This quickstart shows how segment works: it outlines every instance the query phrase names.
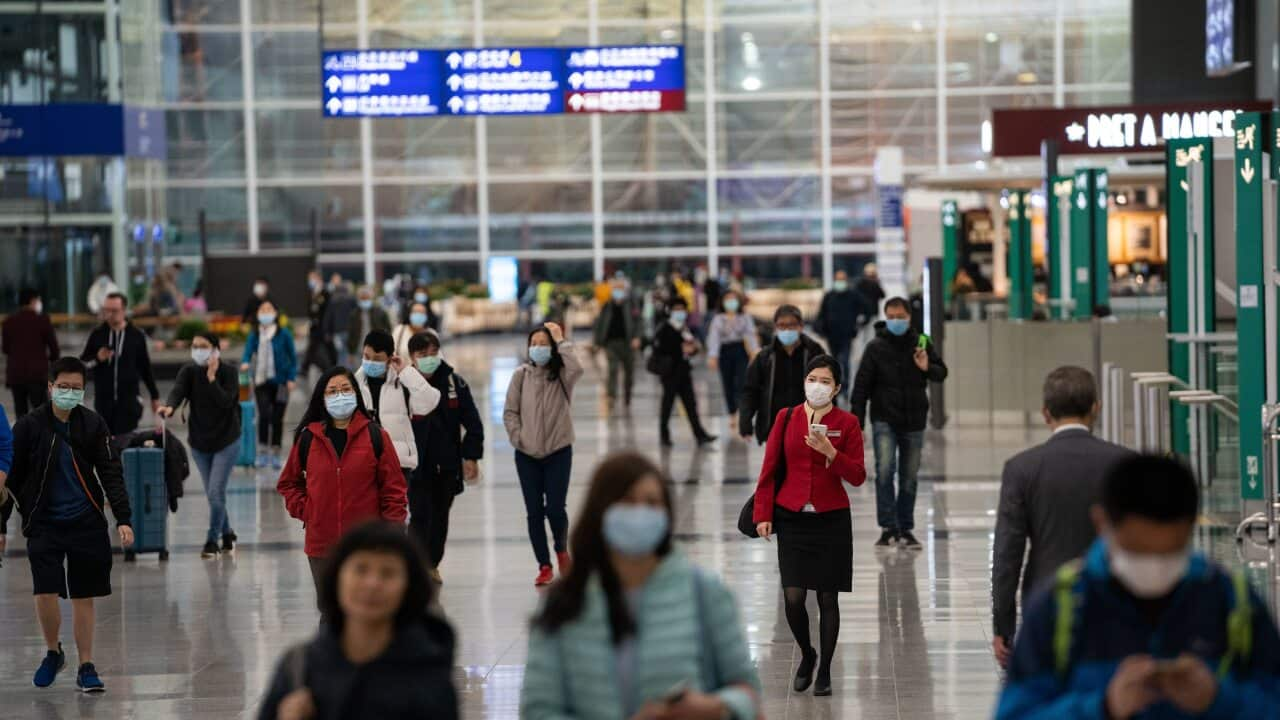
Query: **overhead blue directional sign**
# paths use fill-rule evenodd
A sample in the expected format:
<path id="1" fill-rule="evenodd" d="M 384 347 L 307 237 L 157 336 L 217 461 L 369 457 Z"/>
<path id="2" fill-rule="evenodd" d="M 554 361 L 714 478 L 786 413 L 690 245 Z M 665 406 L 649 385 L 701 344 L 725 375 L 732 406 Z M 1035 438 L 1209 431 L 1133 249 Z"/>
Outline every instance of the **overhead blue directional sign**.
<path id="1" fill-rule="evenodd" d="M 563 112 L 564 98 L 561 79 L 563 63 L 560 50 L 553 48 L 484 48 L 447 51 L 445 59 L 448 75 L 445 81 L 450 94 L 446 102 L 448 114 L 459 115 L 532 114 L 557 114 Z"/>
<path id="2" fill-rule="evenodd" d="M 442 53 L 431 50 L 342 50 L 324 53 L 322 78 L 324 114 L 331 117 L 391 117 L 441 114 L 442 103 L 445 99 L 442 72 Z"/>

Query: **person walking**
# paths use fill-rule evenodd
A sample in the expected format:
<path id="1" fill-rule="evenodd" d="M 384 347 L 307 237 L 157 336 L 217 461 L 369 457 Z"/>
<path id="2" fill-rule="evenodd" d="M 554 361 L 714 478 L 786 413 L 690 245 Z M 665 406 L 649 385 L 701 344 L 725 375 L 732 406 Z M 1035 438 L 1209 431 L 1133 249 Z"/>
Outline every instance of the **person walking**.
<path id="1" fill-rule="evenodd" d="M 596 349 L 605 351 L 607 359 L 607 380 L 606 389 L 609 406 L 614 408 L 620 396 L 628 409 L 631 405 L 634 381 L 635 353 L 641 349 L 641 322 L 638 309 L 631 298 L 628 283 L 624 278 L 616 277 L 610 283 L 609 300 L 603 304 L 593 326 L 593 344 Z M 619 390 L 619 376 L 622 382 L 623 389 Z"/>
<path id="2" fill-rule="evenodd" d="M 761 685 L 749 653 L 735 597 L 720 579 L 700 570 L 673 546 L 674 513 L 669 484 L 655 464 L 636 452 L 611 455 L 597 468 L 573 534 L 574 567 L 566 578 L 551 588 L 543 606 L 532 621 L 519 715 L 527 720 L 612 720 L 618 718 L 690 718 L 752 720 L 761 716 Z"/>
<path id="3" fill-rule="evenodd" d="M 1136 718 L 1151 719 L 1274 717 L 1280 704 L 1280 639 L 1269 605 L 1251 589 L 1243 568 L 1232 573 L 1193 549 L 1199 510 L 1200 491 L 1193 473 L 1178 460 L 1161 456 L 1132 456 L 1113 465 L 1103 481 L 1101 503 L 1091 511 L 1099 537 L 1082 560 L 1060 568 L 1053 583 L 1036 593 L 1027 609 L 995 715 L 997 720 L 1020 718 Z"/>
<path id="4" fill-rule="evenodd" d="M 877 518 L 883 533 L 875 545 L 885 548 L 899 541 L 909 549 L 918 549 L 922 546 L 913 533 L 918 476 L 929 408 L 928 384 L 946 380 L 948 370 L 928 337 L 911 329 L 911 314 L 906 299 L 895 297 L 886 302 L 884 311 L 887 319 L 875 325 L 879 336 L 868 346 L 859 366 L 851 401 L 852 411 L 865 428 L 869 400 L 876 465 Z"/>
<path id="5" fill-rule="evenodd" d="M 250 295 L 246 300 L 241 319 L 242 324 L 251 326 L 255 323 L 261 305 L 265 302 L 273 302 L 271 297 L 269 279 L 265 276 L 258 276 L 253 283 Z"/>
<path id="6" fill-rule="evenodd" d="M 659 419 L 660 441 L 663 447 L 668 448 L 672 446 L 669 423 L 676 399 L 680 399 L 691 426 L 696 441 L 699 446 L 709 445 L 719 439 L 704 428 L 698 415 L 696 399 L 692 381 L 692 369 L 690 358 L 696 356 L 702 349 L 687 324 L 689 315 L 687 303 L 682 299 L 674 299 L 668 309 L 668 320 L 657 330 L 651 354 L 650 367 L 659 377 L 662 387 L 662 394 Z"/>
<path id="7" fill-rule="evenodd" d="M 350 318 L 357 308 L 357 301 L 350 288 L 350 284 L 335 272 L 329 282 L 327 288 L 330 294 L 329 301 L 322 324 L 325 335 L 331 338 L 333 354 L 337 364 L 350 365 L 352 358 L 349 351 L 348 335 Z"/>
<path id="8" fill-rule="evenodd" d="M 0 446 L 0 490 L 7 489 L 16 500 L 0 509 L 0 536 L 4 531 L 15 503 L 21 514 L 21 530 L 27 541 L 27 554 L 31 568 L 36 614 L 48 652 L 33 676 L 34 686 L 47 689 L 67 663 L 60 639 L 62 618 L 58 598 L 70 598 L 79 663 L 75 687 L 86 694 L 106 691 L 94 665 L 95 598 L 111 596 L 112 551 L 105 506 L 109 504 L 122 548 L 133 546 L 130 503 L 124 484 L 120 458 L 111 445 L 112 431 L 103 418 L 82 405 L 87 376 L 86 366 L 75 357 L 63 357 L 53 363 L 49 372 L 50 402 L 17 420 L 10 445 L 7 420 L 1 417 Z"/>
<path id="9" fill-rule="evenodd" d="M 314 388 L 308 406 L 295 430 L 291 452 L 276 485 L 290 516 L 303 522 L 305 533 L 304 547 L 319 599 L 324 559 L 342 535 L 342 529 L 376 518 L 403 526 L 407 515 L 407 489 L 394 442 L 388 433 L 372 419 L 364 404 L 355 376 L 340 365 L 324 373 Z M 326 607 L 318 601 L 324 622 Z"/>
<path id="10" fill-rule="evenodd" d="M 361 355 L 364 339 L 371 332 L 378 330 L 389 332 L 393 329 L 390 318 L 384 309 L 375 303 L 373 290 L 368 286 L 362 286 L 357 292 L 356 306 L 348 317 L 346 326 L 347 348 L 348 356 L 354 358 Z"/>
<path id="11" fill-rule="evenodd" d="M 185 401 L 189 406 L 188 439 L 192 457 L 201 475 L 210 511 L 209 528 L 201 555 L 205 558 L 217 557 L 220 552 L 234 551 L 237 539 L 229 520 L 226 497 L 229 479 L 238 457 L 241 426 L 241 415 L 238 397 L 238 374 L 233 366 L 221 364 L 220 339 L 212 333 L 201 333 L 192 339 L 191 362 L 182 367 L 164 405 L 157 414 L 168 419 Z"/>
<path id="12" fill-rule="evenodd" d="M 1042 416 L 1052 432 L 1049 440 L 1010 459 L 1004 466 L 998 510 L 992 568 L 993 646 L 998 662 L 1006 667 L 1011 656 L 1016 627 L 1018 586 L 1021 580 L 1023 608 L 1028 606 L 1032 592 L 1050 579 L 1060 566 L 1084 554 L 1097 537 L 1089 512 L 1101 499 L 1103 481 L 1112 466 L 1134 455 L 1130 450 L 1093 437 L 1091 429 L 1099 411 L 1094 375 L 1080 367 L 1064 366 L 1051 371 L 1044 382 Z M 1024 571 L 1028 540 L 1031 547 Z"/>
<path id="13" fill-rule="evenodd" d="M 784 304 L 776 310 L 774 316 L 774 337 L 771 343 L 761 351 L 749 365 L 738 412 L 739 435 L 745 440 L 755 436 L 759 444 L 764 444 L 771 433 L 773 421 L 779 409 L 793 407 L 805 402 L 804 385 L 807 367 L 812 360 L 827 353 L 822 345 L 805 333 L 803 315 L 799 308 Z"/>
<path id="14" fill-rule="evenodd" d="M 112 293 L 104 300 L 102 309 L 103 323 L 91 331 L 80 358 L 92 373 L 95 392 L 94 410 L 105 420 L 112 435 L 123 435 L 136 429 L 143 412 L 139 398 L 139 384 L 144 384 L 150 396 L 153 413 L 162 404 L 151 366 L 147 335 L 127 320 L 126 313 L 128 301 L 122 293 Z"/>
<path id="15" fill-rule="evenodd" d="M 280 468 L 284 418 L 289 396 L 296 386 L 297 360 L 295 344 L 290 330 L 279 326 L 276 308 L 272 302 L 265 301 L 258 307 L 257 324 L 247 338 L 240 367 L 241 372 L 250 371 L 258 410 L 258 437 L 259 455 L 256 462 L 257 467 Z"/>
<path id="16" fill-rule="evenodd" d="M 561 577 L 569 573 L 571 562 L 567 551 L 568 527 L 566 500 L 572 465 L 572 447 L 575 437 L 571 413 L 573 391 L 584 372 L 573 344 L 565 338 L 561 325 L 549 322 L 528 335 L 528 360 L 515 369 L 508 386 L 503 415 L 504 425 L 515 452 L 515 463 L 525 503 L 529 538 L 539 567 L 535 586 L 548 585 L 555 579 L 547 546 L 546 525 L 550 525 Z"/>
<path id="17" fill-rule="evenodd" d="M 395 355 L 393 337 L 387 332 L 374 330 L 364 339 L 362 366 L 354 374 L 364 407 L 393 440 L 407 487 L 420 460 L 412 424 L 414 418 L 424 417 L 437 408 L 441 394 L 403 357 Z"/>
<path id="18" fill-rule="evenodd" d="M 852 345 L 860 329 L 874 313 L 867 304 L 862 293 L 850 288 L 847 272 L 841 270 L 836 272 L 831 290 L 824 295 L 815 324 L 815 332 L 824 337 L 831 353 L 840 363 L 846 377 L 851 377 L 856 373 L 851 363 Z"/>
<path id="19" fill-rule="evenodd" d="M 59 358 L 61 354 L 54 328 L 49 317 L 43 313 L 41 294 L 29 288 L 21 291 L 18 298 L 21 309 L 6 318 L 0 331 L 0 344 L 6 357 L 6 383 L 13 395 L 16 418 L 21 418 L 30 410 L 42 405 L 47 400 L 47 379 L 49 364 Z"/>
<path id="20" fill-rule="evenodd" d="M 307 347 L 299 372 L 300 376 L 307 378 L 310 368 L 315 367 L 321 374 L 338 363 L 334 357 L 333 338 L 325 321 L 328 314 L 331 296 L 318 270 L 312 270 L 308 275 L 307 283 L 309 292 L 308 316 L 309 320 Z"/>
<path id="21" fill-rule="evenodd" d="M 409 340 L 409 350 L 414 366 L 442 396 L 436 409 L 425 417 L 416 417 L 413 422 L 419 457 L 418 469 L 409 486 L 410 528 L 426 551 L 433 582 L 442 583 L 440 569 L 448 534 L 450 513 L 455 497 L 463 492 L 465 482 L 477 482 L 480 472 L 479 463 L 484 453 L 484 426 L 469 384 L 444 358 L 439 334 L 427 329 Z"/>
<path id="22" fill-rule="evenodd" d="M 839 631 L 838 593 L 852 591 L 852 527 L 849 500 L 842 482 L 858 488 L 866 479 L 861 426 L 856 417 L 834 406 L 842 384 L 842 368 L 833 356 L 823 355 L 810 361 L 804 383 L 805 403 L 799 407 L 780 410 L 771 431 L 757 485 L 753 515 L 760 538 L 778 535 L 778 558 L 787 622 L 803 656 L 792 685 L 795 692 L 803 692 L 813 685 L 815 696 L 831 695 L 831 667 Z M 820 656 L 812 647 L 805 599 L 809 590 L 816 592 L 819 610 Z"/>
<path id="23" fill-rule="evenodd" d="M 410 358 L 409 342 L 416 335 L 430 329 L 430 316 L 425 302 L 414 302 L 408 306 L 407 321 L 397 326 L 392 334 L 394 345 L 394 354 L 407 362 Z"/>
<path id="24" fill-rule="evenodd" d="M 760 351 L 760 344 L 754 318 L 742 312 L 743 304 L 741 293 L 727 289 L 721 296 L 720 312 L 713 317 L 710 323 L 707 336 L 708 366 L 713 371 L 719 371 L 728 413 L 733 418 L 738 414 L 743 389 L 745 385 L 748 366 Z"/>
<path id="25" fill-rule="evenodd" d="M 427 610 L 435 596 L 423 563 L 422 550 L 396 525 L 370 521 L 351 530 L 337 543 L 321 578 L 319 596 L 328 623 L 321 627 L 315 638 L 286 652 L 275 669 L 258 714 L 259 720 L 419 720 L 458 720 L 458 696 L 452 680 L 456 640 L 450 624 Z"/>

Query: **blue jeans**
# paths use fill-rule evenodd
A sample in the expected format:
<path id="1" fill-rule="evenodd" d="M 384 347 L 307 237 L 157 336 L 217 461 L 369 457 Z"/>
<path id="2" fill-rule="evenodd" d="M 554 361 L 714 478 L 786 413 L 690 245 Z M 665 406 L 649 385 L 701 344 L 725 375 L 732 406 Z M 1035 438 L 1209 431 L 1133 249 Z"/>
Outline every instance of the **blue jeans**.
<path id="1" fill-rule="evenodd" d="M 226 492 L 230 474 L 238 457 L 240 446 L 238 441 L 215 453 L 207 453 L 192 448 L 191 452 L 197 468 L 200 473 L 210 508 L 210 521 L 207 540 L 215 543 L 219 538 L 232 532 L 226 506 Z"/>
<path id="2" fill-rule="evenodd" d="M 924 435 L 923 431 L 907 432 L 895 432 L 888 423 L 873 422 L 873 442 L 876 464 L 876 495 L 878 524 L 883 530 L 910 531 L 914 528 L 914 511 Z M 898 477 L 897 493 L 895 498 L 895 473 Z"/>
<path id="3" fill-rule="evenodd" d="M 546 525 L 550 523 L 555 552 L 564 552 L 567 548 L 569 519 L 566 508 L 566 501 L 572 463 L 572 447 L 566 447 L 544 458 L 538 459 L 516 450 L 515 463 L 525 503 L 529 538 L 539 566 L 551 566 L 551 560 L 547 545 Z"/>
<path id="4" fill-rule="evenodd" d="M 840 364 L 842 372 L 843 385 L 850 397 L 852 397 L 852 390 L 854 383 L 855 372 L 851 366 L 852 348 L 852 339 L 843 339 L 838 338 L 830 340 L 832 354 Z"/>

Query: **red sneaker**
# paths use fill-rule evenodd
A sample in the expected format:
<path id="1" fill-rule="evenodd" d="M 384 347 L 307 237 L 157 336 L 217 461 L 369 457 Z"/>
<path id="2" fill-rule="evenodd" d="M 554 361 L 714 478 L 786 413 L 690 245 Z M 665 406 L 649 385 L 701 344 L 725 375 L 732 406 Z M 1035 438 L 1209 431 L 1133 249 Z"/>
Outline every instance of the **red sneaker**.
<path id="1" fill-rule="evenodd" d="M 552 567 L 548 565 L 541 566 L 538 574 L 535 580 L 535 586 L 545 586 L 551 584 L 554 579 L 554 573 Z"/>
<path id="2" fill-rule="evenodd" d="M 570 574 L 572 567 L 572 560 L 568 552 L 556 552 L 559 574 L 562 578 L 566 577 Z"/>

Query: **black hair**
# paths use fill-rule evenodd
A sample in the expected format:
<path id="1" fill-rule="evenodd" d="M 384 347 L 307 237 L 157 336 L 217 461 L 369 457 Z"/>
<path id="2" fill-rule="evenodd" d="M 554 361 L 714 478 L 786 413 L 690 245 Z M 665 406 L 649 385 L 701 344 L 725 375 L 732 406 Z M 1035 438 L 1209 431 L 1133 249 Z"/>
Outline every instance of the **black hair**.
<path id="1" fill-rule="evenodd" d="M 725 301 L 731 296 L 736 297 L 739 301 L 739 313 L 746 305 L 746 297 L 740 292 L 731 288 L 727 288 L 723 292 L 720 299 L 719 308 L 722 312 L 727 312 L 725 305 Z"/>
<path id="2" fill-rule="evenodd" d="M 424 618 L 433 595 L 433 587 L 428 575 L 425 554 L 416 539 L 402 527 L 385 521 L 375 520 L 357 526 L 341 537 L 324 560 L 318 595 L 320 609 L 332 630 L 341 634 L 346 620 L 340 604 L 339 587 L 342 566 L 353 555 L 360 552 L 370 552 L 397 556 L 405 562 L 407 585 L 394 619 L 396 629 L 403 628 Z"/>
<path id="3" fill-rule="evenodd" d="M 911 313 L 910 303 L 905 299 L 901 297 L 896 296 L 886 301 L 884 305 L 884 310 L 887 310 L 892 307 L 898 307 L 905 311 L 909 316 Z"/>
<path id="4" fill-rule="evenodd" d="M 269 277 L 262 275 L 260 275 L 255 278 L 255 283 L 260 282 L 270 285 Z"/>
<path id="5" fill-rule="evenodd" d="M 1161 523 L 1194 522 L 1198 515 L 1199 501 L 1199 489 L 1194 474 L 1189 467 L 1179 460 L 1161 455 L 1135 455 L 1114 464 L 1107 473 L 1104 481 L 1102 506 L 1111 524 L 1118 524 L 1131 515 Z"/>
<path id="6" fill-rule="evenodd" d="M 127 309 L 129 304 L 127 296 L 120 292 L 111 292 L 106 296 L 105 300 L 117 299 L 121 301 L 123 307 Z"/>
<path id="7" fill-rule="evenodd" d="M 526 343 L 526 347 L 531 346 L 533 337 L 540 333 L 545 334 L 550 342 L 551 352 L 551 358 L 544 367 L 547 372 L 549 377 L 554 381 L 559 381 L 561 372 L 564 367 L 564 363 L 556 343 L 549 330 L 545 327 L 539 327 L 530 332 Z"/>
<path id="8" fill-rule="evenodd" d="M 836 385 L 839 386 L 843 385 L 843 370 L 838 360 L 832 356 L 827 354 L 823 354 L 815 357 L 809 361 L 805 369 L 805 378 L 816 369 L 827 368 L 832 374 Z"/>
<path id="9" fill-rule="evenodd" d="M 328 423 L 331 418 L 325 404 L 325 389 L 328 383 L 335 377 L 341 375 L 346 377 L 354 390 L 357 404 L 355 412 L 369 415 L 364 405 L 362 393 L 352 371 L 342 366 L 337 366 L 323 373 L 316 383 L 307 407 L 294 431 L 294 442 L 296 442 L 302 431 L 310 424 L 316 422 Z"/>
<path id="10" fill-rule="evenodd" d="M 1091 414 L 1097 401 L 1095 381 L 1091 372 L 1083 368 L 1075 366 L 1062 366 L 1050 372 L 1043 385 L 1043 406 L 1051 418 L 1084 418 Z"/>
<path id="11" fill-rule="evenodd" d="M 391 334 L 383 330 L 373 330 L 366 335 L 361 346 L 371 348 L 375 353 L 381 352 L 390 355 L 395 354 L 395 341 Z"/>
<path id="12" fill-rule="evenodd" d="M 433 330 L 428 329 L 415 334 L 409 339 L 407 346 L 408 350 L 411 355 L 429 350 L 434 347 L 438 349 L 442 347 L 441 341 L 438 334 Z"/>
<path id="13" fill-rule="evenodd" d="M 663 502 L 669 519 L 668 532 L 654 552 L 659 557 L 665 557 L 672 549 L 672 529 L 675 525 L 673 504 L 669 482 L 661 469 L 645 456 L 635 451 L 622 451 L 606 457 L 595 470 L 580 513 L 573 526 L 569 549 L 574 560 L 569 574 L 551 587 L 542 611 L 534 618 L 534 625 L 551 632 L 577 618 L 582 612 L 585 605 L 587 585 L 592 576 L 597 576 L 605 594 L 614 644 L 636 633 L 636 623 L 627 606 L 625 595 L 611 561 L 609 549 L 603 534 L 604 515 L 608 508 L 626 496 L 637 482 L 650 475 L 659 479 L 663 489 Z"/>
<path id="14" fill-rule="evenodd" d="M 196 337 L 202 338 L 208 341 L 212 345 L 213 349 L 220 349 L 220 341 L 217 335 L 210 331 L 196 333 Z"/>
<path id="15" fill-rule="evenodd" d="M 785 304 L 778 307 L 773 316 L 773 321 L 776 325 L 783 317 L 792 317 L 802 324 L 804 323 L 803 313 L 799 308 L 793 305 Z"/>
<path id="16" fill-rule="evenodd" d="M 31 303 L 35 299 L 41 297 L 40 292 L 33 288 L 24 288 L 19 292 L 18 301 L 19 306 L 25 306 Z"/>
<path id="17" fill-rule="evenodd" d="M 55 382 L 59 375 L 64 374 L 79 374 L 83 380 L 87 382 L 87 368 L 83 362 L 74 356 L 67 355 L 60 358 L 52 363 L 49 369 L 49 383 Z"/>
<path id="18" fill-rule="evenodd" d="M 689 305 L 682 297 L 676 296 L 669 301 L 667 306 L 668 314 L 677 307 L 681 307 L 688 311 Z"/>

